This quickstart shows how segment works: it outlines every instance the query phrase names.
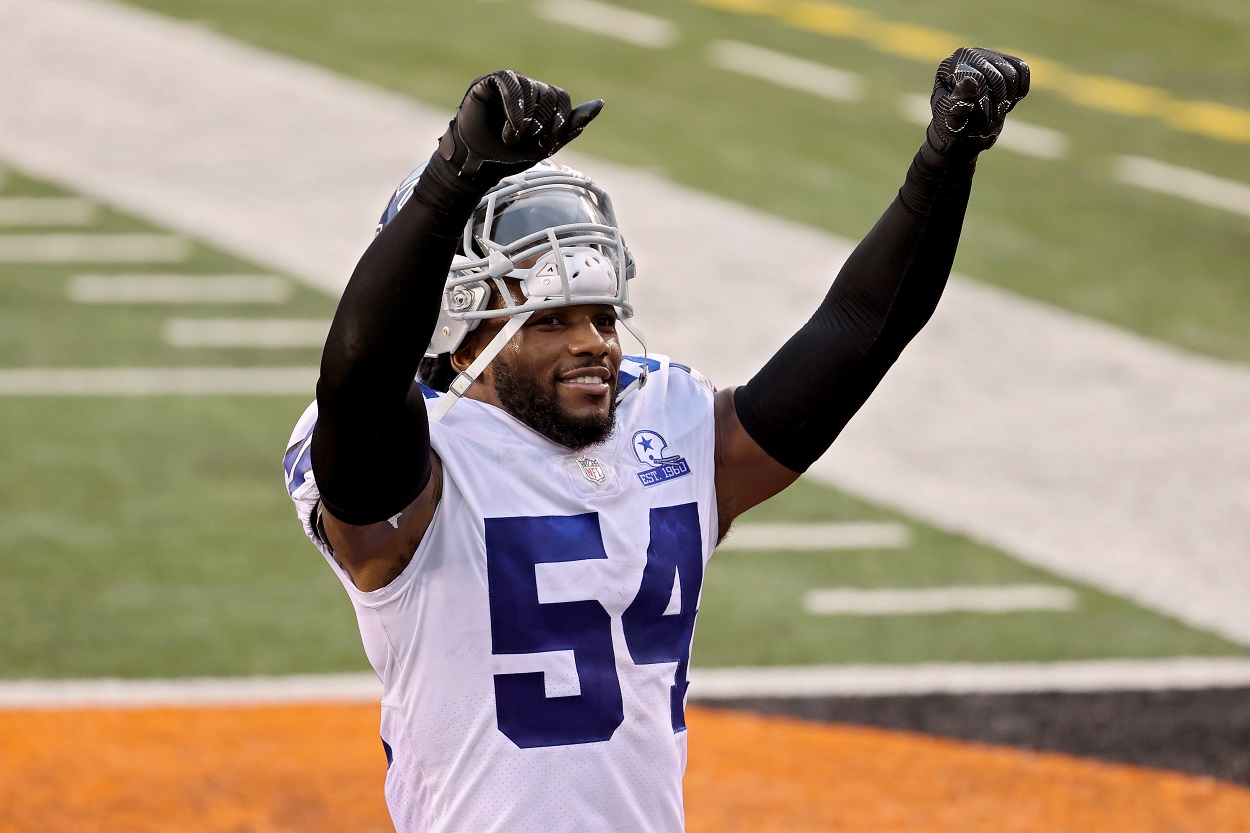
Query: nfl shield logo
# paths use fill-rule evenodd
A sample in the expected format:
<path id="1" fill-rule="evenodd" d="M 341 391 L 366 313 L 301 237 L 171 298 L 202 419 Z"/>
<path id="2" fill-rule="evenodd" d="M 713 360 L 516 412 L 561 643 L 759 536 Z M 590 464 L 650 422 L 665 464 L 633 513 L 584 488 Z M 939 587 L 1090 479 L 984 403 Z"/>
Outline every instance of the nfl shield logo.
<path id="1" fill-rule="evenodd" d="M 603 482 L 606 478 L 606 473 L 603 466 L 600 461 L 595 458 L 589 457 L 581 457 L 577 461 L 584 476 L 590 481 L 597 484 Z"/>

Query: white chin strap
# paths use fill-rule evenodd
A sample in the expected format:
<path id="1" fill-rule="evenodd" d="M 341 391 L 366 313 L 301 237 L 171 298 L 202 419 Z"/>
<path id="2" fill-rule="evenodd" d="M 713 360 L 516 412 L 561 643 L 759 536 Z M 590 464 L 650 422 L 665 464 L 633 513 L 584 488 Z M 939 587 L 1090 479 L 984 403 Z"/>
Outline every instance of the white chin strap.
<path id="1" fill-rule="evenodd" d="M 457 401 L 464 396 L 477 378 L 533 314 L 533 310 L 512 316 L 467 369 L 456 376 L 450 384 L 447 392 L 439 400 L 431 412 L 431 419 L 439 423 Z M 645 336 L 641 328 L 622 319 L 620 323 L 632 334 L 643 348 L 643 362 L 639 377 L 618 393 L 616 399 L 618 403 L 629 393 L 645 385 L 648 377 Z"/>
<path id="2" fill-rule="evenodd" d="M 475 380 L 533 314 L 533 310 L 512 316 L 467 369 L 456 376 L 451 383 L 446 394 L 440 398 L 431 413 L 432 420 L 439 423 L 457 401 L 465 395 Z"/>

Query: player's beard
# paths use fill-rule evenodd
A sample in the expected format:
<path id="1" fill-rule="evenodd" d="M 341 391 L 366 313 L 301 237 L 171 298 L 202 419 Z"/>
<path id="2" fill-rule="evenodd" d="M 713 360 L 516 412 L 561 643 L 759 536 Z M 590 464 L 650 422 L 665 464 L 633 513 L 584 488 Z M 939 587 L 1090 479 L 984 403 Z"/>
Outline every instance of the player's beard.
<path id="1" fill-rule="evenodd" d="M 501 357 L 496 357 L 493 367 L 495 392 L 501 404 L 513 416 L 549 440 L 576 451 L 601 442 L 611 435 L 615 425 L 616 397 L 610 397 L 607 410 L 585 417 L 578 417 L 566 411 L 559 402 L 556 381 L 546 388 L 536 380 L 517 374 L 512 366 Z"/>

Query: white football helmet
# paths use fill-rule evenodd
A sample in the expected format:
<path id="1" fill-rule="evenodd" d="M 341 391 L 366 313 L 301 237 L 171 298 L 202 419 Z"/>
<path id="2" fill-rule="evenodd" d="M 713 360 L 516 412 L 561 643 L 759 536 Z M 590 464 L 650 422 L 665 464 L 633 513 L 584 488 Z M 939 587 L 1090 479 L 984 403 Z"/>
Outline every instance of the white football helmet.
<path id="1" fill-rule="evenodd" d="M 621 236 L 609 196 L 586 175 L 546 159 L 520 174 L 506 178 L 484 196 L 465 228 L 458 254 L 454 257 L 445 286 L 437 326 L 425 354 L 429 358 L 455 351 L 482 319 L 512 317 L 468 370 L 459 374 L 433 415 L 439 420 L 535 311 L 577 304 L 604 304 L 616 307 L 622 324 L 643 343 L 641 331 L 625 322 L 634 312 L 628 301 L 628 281 L 634 277 L 634 261 Z M 425 166 L 420 166 L 399 185 L 377 227 L 379 233 L 408 201 Z M 497 300 L 495 308 L 491 308 L 492 287 Z M 645 375 L 630 387 L 645 383 Z"/>

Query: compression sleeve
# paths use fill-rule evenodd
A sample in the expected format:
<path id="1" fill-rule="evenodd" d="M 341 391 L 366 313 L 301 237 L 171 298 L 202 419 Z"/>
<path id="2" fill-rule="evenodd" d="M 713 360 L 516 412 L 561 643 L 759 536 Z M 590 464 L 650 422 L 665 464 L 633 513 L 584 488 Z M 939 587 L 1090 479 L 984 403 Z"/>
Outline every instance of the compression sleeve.
<path id="1" fill-rule="evenodd" d="M 914 159 L 897 197 L 848 259 L 819 308 L 812 317 L 747 384 L 735 390 L 734 401 L 739 420 L 752 439 L 775 460 L 793 471 L 803 472 L 822 455 L 869 396 L 908 343 L 930 318 L 943 290 L 952 265 L 970 193 L 976 158 L 946 158 L 926 142 Z"/>
<path id="2" fill-rule="evenodd" d="M 421 493 L 431 474 L 429 428 L 423 397 L 413 378 L 437 321 L 443 287 L 463 229 L 484 191 L 457 180 L 449 165 L 436 153 L 431 159 L 407 203 L 376 237 L 360 260 L 340 300 L 325 346 L 317 389 L 318 417 L 311 446 L 313 468 L 323 504 L 333 516 L 349 524 L 364 525 L 392 518 Z"/>

